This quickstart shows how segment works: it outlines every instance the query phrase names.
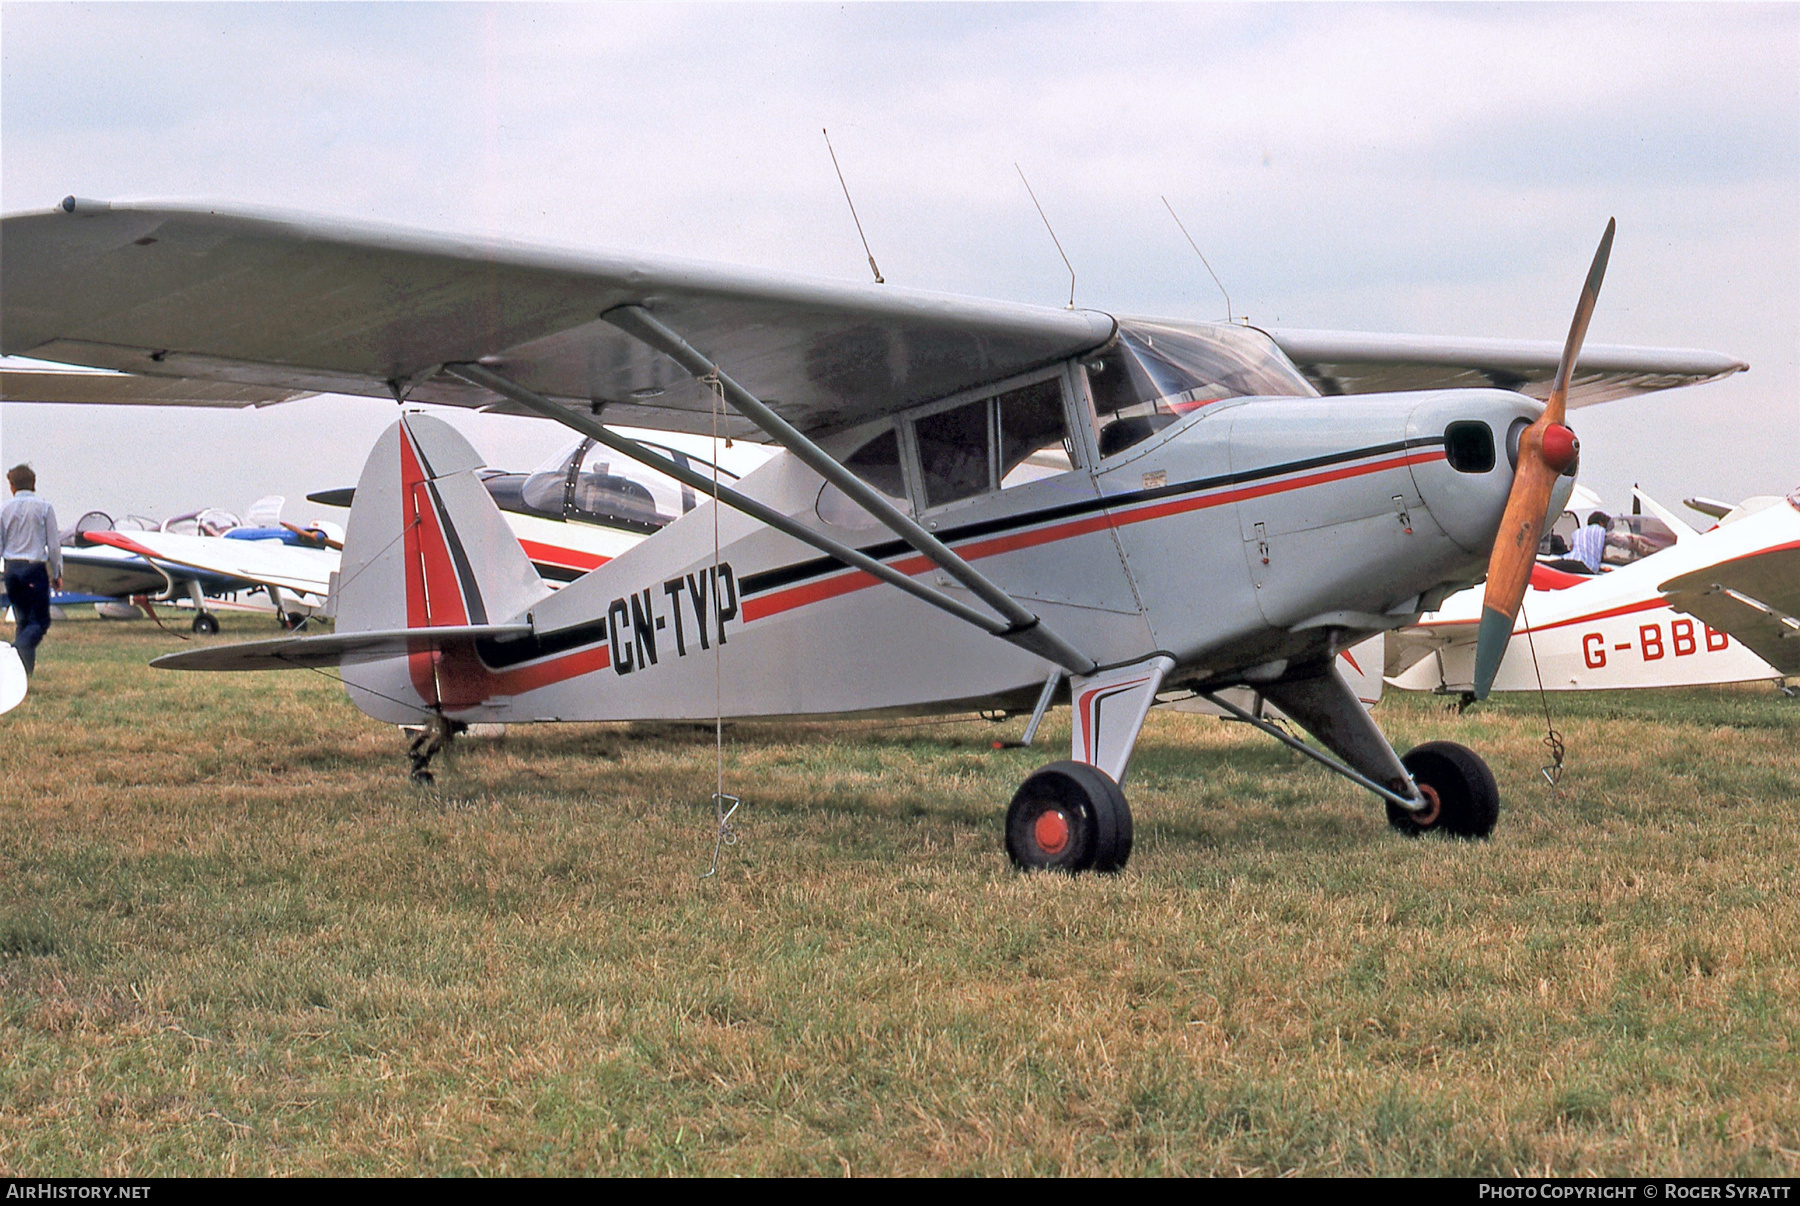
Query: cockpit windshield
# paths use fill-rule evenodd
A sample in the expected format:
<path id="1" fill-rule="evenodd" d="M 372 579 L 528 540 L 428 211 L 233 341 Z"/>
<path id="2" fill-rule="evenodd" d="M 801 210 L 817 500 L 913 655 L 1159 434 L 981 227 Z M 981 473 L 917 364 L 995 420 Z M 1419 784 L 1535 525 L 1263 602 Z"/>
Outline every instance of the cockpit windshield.
<path id="1" fill-rule="evenodd" d="M 1316 392 L 1265 334 L 1252 328 L 1216 323 L 1181 324 L 1164 321 L 1121 319 L 1116 341 L 1084 361 L 1098 422 L 1099 450 L 1103 457 L 1125 450 L 1196 409 L 1225 398 L 1248 396 L 1316 396 Z"/>
<path id="2" fill-rule="evenodd" d="M 589 438 L 554 458 L 529 475 L 506 475 L 489 478 L 485 484 L 504 508 L 552 518 L 591 523 L 645 533 L 654 532 L 696 506 L 700 497 L 696 491 Z M 711 462 L 666 446 L 640 440 L 648 448 L 710 478 L 715 470 Z M 721 483 L 735 482 L 737 475 L 721 468 L 718 473 Z"/>

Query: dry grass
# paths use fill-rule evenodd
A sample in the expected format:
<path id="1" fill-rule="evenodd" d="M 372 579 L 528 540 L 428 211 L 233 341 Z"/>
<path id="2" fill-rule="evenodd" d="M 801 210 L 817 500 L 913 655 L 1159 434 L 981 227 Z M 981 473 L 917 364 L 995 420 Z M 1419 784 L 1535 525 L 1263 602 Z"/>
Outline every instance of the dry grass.
<path id="1" fill-rule="evenodd" d="M 318 675 L 212 676 L 150 672 L 144 661 L 175 642 L 152 628 L 83 621 L 54 627 L 31 699 L 0 723 L 0 1174 L 447 1173 L 1800 1173 L 1800 960 L 1793 803 L 1800 795 L 1800 707 L 1763 687 L 1558 699 L 1571 765 L 1560 805 L 1539 780 L 1541 717 L 1522 699 L 1457 718 L 1428 700 L 1389 698 L 1379 713 L 1399 746 L 1447 736 L 1488 754 L 1507 798 L 1499 832 L 1486 844 L 1397 838 L 1372 800 L 1239 726 L 1168 714 L 1151 719 L 1130 783 L 1140 842 L 1125 876 L 1074 880 L 1011 873 L 1000 850 L 999 811 L 1020 777 L 1067 746 L 1055 724 L 1037 751 L 992 752 L 988 725 L 742 727 L 728 736 L 726 781 L 747 796 L 745 836 L 714 881 L 698 880 L 710 852 L 711 733 L 571 725 L 458 746 L 433 793 L 406 785 L 399 742 Z M 227 636 L 266 635 L 264 622 L 236 619 Z"/>

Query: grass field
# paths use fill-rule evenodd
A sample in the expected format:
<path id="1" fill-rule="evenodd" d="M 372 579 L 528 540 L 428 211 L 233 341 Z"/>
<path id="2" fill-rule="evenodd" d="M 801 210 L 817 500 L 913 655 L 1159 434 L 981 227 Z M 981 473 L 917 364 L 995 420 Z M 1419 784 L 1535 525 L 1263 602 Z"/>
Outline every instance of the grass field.
<path id="1" fill-rule="evenodd" d="M 743 838 L 710 881 L 711 731 L 621 726 L 557 726 L 457 745 L 430 791 L 408 785 L 397 734 L 360 716 L 320 674 L 174 675 L 144 665 L 178 643 L 152 627 L 74 620 L 52 628 L 30 699 L 0 722 L 0 1174 L 617 1173 L 1800 1174 L 1799 704 L 1759 687 L 1554 698 L 1570 761 L 1560 802 L 1542 781 L 1538 701 L 1511 699 L 1456 717 L 1434 700 L 1389 696 L 1376 712 L 1398 747 L 1449 737 L 1490 757 L 1506 801 L 1492 842 L 1409 841 L 1391 833 L 1376 801 L 1241 726 L 1164 713 L 1150 720 L 1130 775 L 1139 844 L 1122 877 L 1015 875 L 1001 850 L 1000 809 L 1030 768 L 1067 753 L 1066 718 L 1026 752 L 989 749 L 1023 724 L 741 726 L 727 733 L 726 784 L 745 795 Z M 271 636 L 268 620 L 227 618 L 226 637 Z"/>

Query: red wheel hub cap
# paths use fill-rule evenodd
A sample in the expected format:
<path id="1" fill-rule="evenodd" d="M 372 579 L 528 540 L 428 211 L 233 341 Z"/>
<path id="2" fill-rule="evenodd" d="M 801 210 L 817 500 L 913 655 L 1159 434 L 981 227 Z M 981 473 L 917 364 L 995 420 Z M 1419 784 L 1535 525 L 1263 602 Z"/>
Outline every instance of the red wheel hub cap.
<path id="1" fill-rule="evenodd" d="M 1062 812 L 1053 809 L 1040 814 L 1033 824 L 1033 836 L 1038 846 L 1047 854 L 1055 855 L 1061 852 L 1068 844 L 1070 837 L 1070 829 L 1068 821 Z"/>

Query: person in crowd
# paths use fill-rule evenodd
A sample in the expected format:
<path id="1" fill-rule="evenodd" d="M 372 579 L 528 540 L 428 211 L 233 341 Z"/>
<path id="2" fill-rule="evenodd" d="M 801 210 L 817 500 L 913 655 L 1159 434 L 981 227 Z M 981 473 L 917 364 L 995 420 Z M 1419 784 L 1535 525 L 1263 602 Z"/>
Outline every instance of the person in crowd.
<path id="1" fill-rule="evenodd" d="M 51 624 L 50 605 L 52 591 L 62 586 L 62 566 L 60 534 L 53 508 L 35 493 L 36 476 L 29 464 L 19 464 L 5 474 L 13 496 L 0 509 L 0 555 L 4 564 L 4 584 L 16 624 L 13 644 L 28 675 L 34 673 L 36 650 Z"/>

